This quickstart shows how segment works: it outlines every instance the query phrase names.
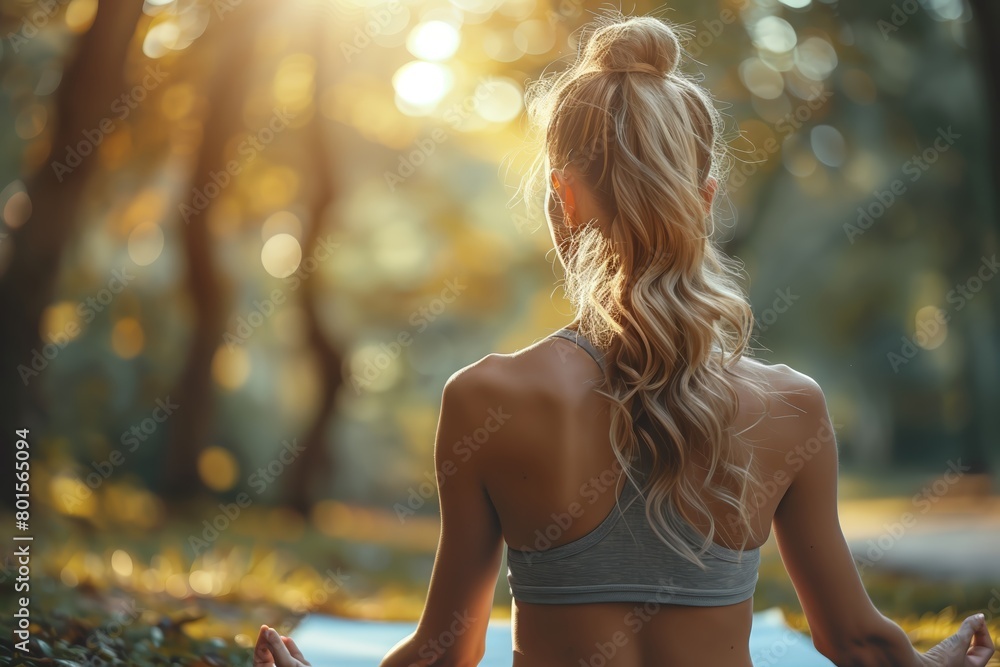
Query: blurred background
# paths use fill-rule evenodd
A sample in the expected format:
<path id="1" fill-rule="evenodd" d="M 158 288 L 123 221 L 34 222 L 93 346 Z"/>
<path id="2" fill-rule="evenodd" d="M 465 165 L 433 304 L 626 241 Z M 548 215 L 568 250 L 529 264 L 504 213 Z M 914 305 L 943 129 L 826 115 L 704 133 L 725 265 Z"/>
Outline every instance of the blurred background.
<path id="1" fill-rule="evenodd" d="M 126 628 L 103 647 L 112 654 L 131 641 L 145 652 L 226 661 L 264 621 L 286 630 L 306 611 L 370 618 L 414 619 L 422 607 L 439 529 L 431 454 L 442 387 L 450 374 L 492 352 L 513 352 L 572 320 L 543 219 L 513 195 L 528 159 L 523 97 L 526 83 L 572 59 L 578 28 L 605 6 L 578 0 L 148 0 L 3 0 L 0 60 L 0 440 L 6 525 L 13 530 L 15 430 L 30 430 L 34 618 L 56 652 L 112 620 Z M 824 386 L 841 446 L 841 519 L 875 603 L 924 642 L 944 634 L 957 613 L 983 611 L 1000 628 L 1000 446 L 1000 358 L 997 193 L 1000 7 L 989 0 L 715 0 L 623 5 L 625 13 L 654 13 L 686 29 L 685 71 L 701 77 L 725 114 L 732 155 L 726 192 L 717 204 L 717 241 L 743 262 L 755 314 L 757 357 L 807 372 Z M 791 624 L 804 628 L 794 593 L 769 541 L 754 608 L 782 607 Z M 4 541 L 1 576 L 5 605 L 13 599 L 12 541 Z M 496 615 L 509 614 L 509 593 L 499 577 Z"/>

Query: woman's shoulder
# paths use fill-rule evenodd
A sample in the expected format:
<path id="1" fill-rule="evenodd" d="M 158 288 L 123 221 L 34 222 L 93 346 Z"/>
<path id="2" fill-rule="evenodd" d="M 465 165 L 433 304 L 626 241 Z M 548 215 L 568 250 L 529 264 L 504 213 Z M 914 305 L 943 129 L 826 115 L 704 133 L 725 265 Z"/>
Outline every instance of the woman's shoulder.
<path id="1" fill-rule="evenodd" d="M 563 374 L 571 375 L 575 385 L 581 370 L 584 375 L 591 374 L 597 367 L 592 368 L 583 352 L 578 355 L 577 361 L 584 360 L 579 365 L 568 365 L 566 351 L 558 349 L 560 341 L 547 339 L 511 354 L 491 353 L 457 371 L 450 377 L 446 386 L 463 393 L 484 396 L 525 396 L 550 390 L 558 384 L 556 375 Z M 784 363 L 772 363 L 755 357 L 743 356 L 733 366 L 738 376 L 752 379 L 766 394 L 803 409 L 815 407 L 817 403 L 825 404 L 825 395 L 820 385 L 813 377 Z"/>
<path id="2" fill-rule="evenodd" d="M 502 406 L 509 412 L 514 411 L 518 416 L 506 430 L 508 436 L 523 437 L 522 426 L 531 432 L 553 426 L 564 421 L 584 406 L 589 406 L 594 399 L 589 383 L 600 374 L 600 369 L 582 349 L 569 351 L 560 346 L 560 340 L 549 337 L 529 347 L 510 353 L 491 353 L 451 374 L 445 386 L 444 399 L 468 413 L 479 414 L 491 407 Z"/>
<path id="3" fill-rule="evenodd" d="M 517 382 L 518 377 L 515 371 L 512 355 L 496 353 L 490 353 L 476 361 L 454 372 L 449 378 L 446 384 L 446 389 L 479 395 L 488 394 L 509 390 L 511 385 Z"/>
<path id="4" fill-rule="evenodd" d="M 527 460 L 543 451 L 537 444 L 558 440 L 559 430 L 573 414 L 569 399 L 556 388 L 560 381 L 550 376 L 548 384 L 544 380 L 544 359 L 526 359 L 515 354 L 490 354 L 456 371 L 448 380 L 443 391 L 441 419 L 448 427 L 443 430 L 453 438 L 469 436 L 475 440 L 477 451 L 481 450 L 477 465 L 485 480 L 497 469 L 505 469 L 511 462 Z"/>
<path id="5" fill-rule="evenodd" d="M 511 354 L 491 353 L 453 373 L 446 383 L 445 392 L 460 393 L 470 400 L 531 404 L 553 398 L 557 395 L 558 376 L 561 370 L 560 364 L 554 363 L 550 355 L 532 353 L 522 350 Z"/>
<path id="6" fill-rule="evenodd" d="M 808 375 L 783 363 L 770 363 L 754 357 L 743 356 L 735 365 L 742 374 L 751 376 L 759 381 L 771 392 L 786 395 L 800 395 L 804 396 L 823 392 L 817 381 Z"/>
<path id="7" fill-rule="evenodd" d="M 794 439 L 805 433 L 813 431 L 820 425 L 829 421 L 825 394 L 818 382 L 810 375 L 782 363 L 768 363 L 753 357 L 743 357 L 736 365 L 740 375 L 754 379 L 758 387 L 763 390 L 764 404 L 759 401 L 746 402 L 753 405 L 752 416 L 770 422 L 769 431 L 773 433 L 784 432 Z M 742 396 L 761 395 L 744 389 Z"/>
<path id="8" fill-rule="evenodd" d="M 455 372 L 448 383 L 457 383 L 470 389 L 519 394 L 553 387 L 562 376 L 571 381 L 577 381 L 580 375 L 594 375 L 599 369 L 582 347 L 563 338 L 547 336 L 526 347 L 507 353 L 491 353 Z"/>

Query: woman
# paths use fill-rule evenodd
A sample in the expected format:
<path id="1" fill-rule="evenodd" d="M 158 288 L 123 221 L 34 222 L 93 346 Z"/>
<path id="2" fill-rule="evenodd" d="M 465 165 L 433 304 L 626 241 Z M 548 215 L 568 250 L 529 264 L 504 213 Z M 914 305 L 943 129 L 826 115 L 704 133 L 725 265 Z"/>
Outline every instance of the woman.
<path id="1" fill-rule="evenodd" d="M 527 185 L 545 177 L 548 221 L 577 317 L 569 327 L 513 355 L 491 355 L 451 376 L 444 390 L 435 448 L 442 526 L 428 597 L 417 628 L 385 657 L 381 667 L 479 664 L 503 550 L 507 548 L 513 608 L 514 667 L 588 666 L 752 667 L 748 646 L 760 548 L 774 528 L 779 549 L 808 619 L 815 647 L 837 665 L 984 666 L 995 649 L 982 617 L 967 618 L 958 633 L 924 655 L 914 650 L 902 629 L 875 610 L 863 587 L 839 524 L 837 509 L 837 448 L 823 392 L 814 380 L 784 365 L 766 365 L 747 356 L 753 316 L 735 281 L 736 269 L 711 243 L 712 204 L 723 165 L 719 118 L 706 91 L 676 71 L 681 49 L 673 28 L 655 18 L 605 16 L 585 30 L 575 64 L 558 76 L 541 80 L 529 92 L 529 114 L 545 144 Z M 308 665 L 292 641 L 262 626 L 256 654 L 257 665 Z"/>

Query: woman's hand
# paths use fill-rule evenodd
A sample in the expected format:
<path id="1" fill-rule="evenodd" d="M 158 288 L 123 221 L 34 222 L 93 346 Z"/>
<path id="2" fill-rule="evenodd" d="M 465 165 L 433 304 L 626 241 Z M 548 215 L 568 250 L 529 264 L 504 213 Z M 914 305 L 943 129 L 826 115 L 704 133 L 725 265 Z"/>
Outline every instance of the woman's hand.
<path id="1" fill-rule="evenodd" d="M 983 614 L 967 617 L 957 632 L 929 650 L 921 656 L 924 667 L 985 667 L 994 653 L 995 647 Z"/>
<path id="2" fill-rule="evenodd" d="M 291 638 L 282 636 L 276 631 L 262 624 L 255 646 L 253 660 L 253 667 L 311 667 L 309 663 Z"/>

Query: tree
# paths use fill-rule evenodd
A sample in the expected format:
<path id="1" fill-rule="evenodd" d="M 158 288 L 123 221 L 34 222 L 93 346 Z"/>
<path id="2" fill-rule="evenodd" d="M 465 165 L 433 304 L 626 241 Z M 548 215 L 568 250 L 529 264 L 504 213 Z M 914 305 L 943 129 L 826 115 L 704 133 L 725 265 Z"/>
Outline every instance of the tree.
<path id="1" fill-rule="evenodd" d="M 65 69 L 55 102 L 56 125 L 52 137 L 52 151 L 43 167 L 29 177 L 26 189 L 32 208 L 31 217 L 5 240 L 13 246 L 10 263 L 0 278 L 0 308 L 5 320 L 0 336 L 0 446 L 6 461 L 12 460 L 11 435 L 15 429 L 38 427 L 45 416 L 45 406 L 39 390 L 39 376 L 48 362 L 51 340 L 42 340 L 40 330 L 42 316 L 51 299 L 64 248 L 75 228 L 82 195 L 96 162 L 96 156 L 84 157 L 74 168 L 63 164 L 62 152 L 88 142 L 86 134 L 102 129 L 102 122 L 108 122 L 113 102 L 126 86 L 124 68 L 135 31 L 142 13 L 142 2 L 118 3 L 107 1 L 99 3 L 92 26 L 80 37 L 76 52 Z M 4 465 L 6 488 L 12 488 L 13 465 Z M 13 497 L 4 493 L 4 502 L 10 503 Z"/>
<path id="2" fill-rule="evenodd" d="M 206 222 L 216 199 L 201 204 L 201 193 L 213 174 L 226 171 L 227 158 L 226 149 L 233 128 L 242 126 L 242 111 L 251 83 L 254 39 L 266 16 L 267 4 L 259 0 L 244 2 L 223 21 L 216 20 L 207 39 L 219 39 L 218 51 L 222 56 L 214 58 L 215 68 L 211 77 L 206 119 L 203 126 L 202 141 L 191 177 L 190 197 L 182 209 L 182 241 L 187 263 L 187 290 L 193 305 L 192 334 L 185 363 L 172 393 L 185 407 L 170 424 L 163 491 L 167 496 L 182 497 L 199 488 L 197 466 L 199 453 L 213 435 L 214 389 L 211 374 L 212 361 L 223 335 L 230 304 L 229 291 L 215 265 L 212 239 Z"/>

